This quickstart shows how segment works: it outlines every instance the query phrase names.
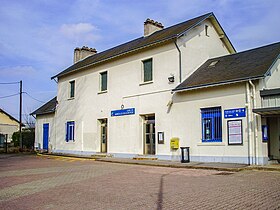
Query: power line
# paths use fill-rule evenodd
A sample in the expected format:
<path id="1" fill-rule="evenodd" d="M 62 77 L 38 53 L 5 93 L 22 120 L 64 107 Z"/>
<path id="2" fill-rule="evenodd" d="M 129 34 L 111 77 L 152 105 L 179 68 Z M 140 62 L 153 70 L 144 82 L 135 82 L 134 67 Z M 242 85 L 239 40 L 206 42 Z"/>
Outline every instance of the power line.
<path id="1" fill-rule="evenodd" d="M 19 84 L 21 82 L 2 82 L 4 83 L 0 83 L 0 85 L 4 85 L 15 84 Z"/>
<path id="2" fill-rule="evenodd" d="M 15 94 L 9 95 L 0 97 L 0 99 L 12 97 L 20 94 L 21 93 L 17 93 Z"/>
<path id="3" fill-rule="evenodd" d="M 22 92 L 24 93 L 34 100 L 35 100 L 41 103 L 45 103 L 45 102 L 37 99 L 32 96 L 28 93 L 26 92 Z"/>

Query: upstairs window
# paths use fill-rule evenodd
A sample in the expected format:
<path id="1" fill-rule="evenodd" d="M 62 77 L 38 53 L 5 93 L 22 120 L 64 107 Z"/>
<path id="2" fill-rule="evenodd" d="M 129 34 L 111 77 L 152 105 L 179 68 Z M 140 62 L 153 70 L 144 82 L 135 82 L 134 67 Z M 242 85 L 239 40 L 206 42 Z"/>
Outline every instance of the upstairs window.
<path id="1" fill-rule="evenodd" d="M 75 122 L 73 121 L 68 121 L 66 124 L 66 142 L 73 141 L 74 141 L 75 127 Z"/>
<path id="2" fill-rule="evenodd" d="M 70 81 L 69 84 L 70 88 L 68 89 L 70 90 L 69 94 L 69 98 L 74 98 L 75 96 L 75 81 L 73 80 L 74 81 Z"/>
<path id="3" fill-rule="evenodd" d="M 201 109 L 202 129 L 202 142 L 222 142 L 222 118 L 221 107 L 215 107 L 211 108 L 207 108 Z"/>
<path id="4" fill-rule="evenodd" d="M 107 75 L 108 77 L 107 71 L 105 72 L 100 73 L 100 90 L 101 92 L 106 91 L 107 91 Z"/>
<path id="5" fill-rule="evenodd" d="M 143 63 L 143 82 L 148 82 L 153 80 L 153 67 L 152 69 L 153 64 L 152 59 L 147 59 L 149 60 L 144 60 Z"/>
<path id="6" fill-rule="evenodd" d="M 205 25 L 205 35 L 208 36 L 209 36 L 208 31 L 209 26 L 207 25 Z"/>

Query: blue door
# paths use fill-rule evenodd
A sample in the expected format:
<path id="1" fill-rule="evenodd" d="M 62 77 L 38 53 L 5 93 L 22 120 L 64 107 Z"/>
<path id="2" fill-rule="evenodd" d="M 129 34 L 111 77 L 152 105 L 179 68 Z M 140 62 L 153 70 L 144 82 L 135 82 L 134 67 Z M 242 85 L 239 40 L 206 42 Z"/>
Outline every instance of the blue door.
<path id="1" fill-rule="evenodd" d="M 47 123 L 45 124 L 43 124 L 43 148 L 44 150 L 48 150 L 48 146 L 49 134 L 49 124 Z"/>

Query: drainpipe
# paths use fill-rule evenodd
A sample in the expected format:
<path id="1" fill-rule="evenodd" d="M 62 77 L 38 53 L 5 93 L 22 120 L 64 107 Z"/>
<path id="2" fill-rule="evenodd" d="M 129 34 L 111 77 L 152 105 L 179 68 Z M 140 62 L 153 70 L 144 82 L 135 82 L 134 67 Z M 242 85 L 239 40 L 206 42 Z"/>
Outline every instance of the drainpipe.
<path id="1" fill-rule="evenodd" d="M 246 98 L 247 114 L 247 120 L 248 136 L 248 165 L 252 164 L 250 162 L 250 150 L 251 134 L 252 131 L 251 126 L 251 105 L 250 94 L 250 90 L 249 83 L 246 83 Z"/>
<path id="2" fill-rule="evenodd" d="M 182 67 L 181 62 L 181 51 L 178 45 L 177 44 L 176 40 L 177 41 L 176 39 L 174 42 L 174 43 L 179 53 L 179 81 L 181 84 L 182 80 L 182 68 L 181 65 Z"/>
<path id="3" fill-rule="evenodd" d="M 255 163 L 256 165 L 258 161 L 257 160 L 257 141 L 258 137 L 257 126 L 257 119 L 256 114 L 253 114 L 254 128 L 254 153 L 255 159 Z M 253 92 L 252 96 L 253 100 L 253 108 L 257 107 L 256 106 L 256 88 L 254 84 L 253 84 L 251 80 L 249 80 L 249 82 L 252 87 Z"/>

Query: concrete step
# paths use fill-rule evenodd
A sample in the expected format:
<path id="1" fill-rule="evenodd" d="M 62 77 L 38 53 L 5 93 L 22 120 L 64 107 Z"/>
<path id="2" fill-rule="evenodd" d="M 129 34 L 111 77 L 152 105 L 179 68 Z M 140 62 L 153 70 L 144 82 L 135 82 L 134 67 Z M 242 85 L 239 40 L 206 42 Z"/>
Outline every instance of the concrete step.
<path id="1" fill-rule="evenodd" d="M 268 165 L 272 165 L 279 164 L 279 161 L 277 160 L 269 160 L 268 163 Z"/>
<path id="2" fill-rule="evenodd" d="M 96 158 L 102 158 L 113 157 L 113 155 L 105 153 L 97 153 L 93 155 L 91 155 L 91 157 Z"/>
<path id="3" fill-rule="evenodd" d="M 149 156 L 137 156 L 132 158 L 134 160 L 158 160 L 158 158 Z"/>

